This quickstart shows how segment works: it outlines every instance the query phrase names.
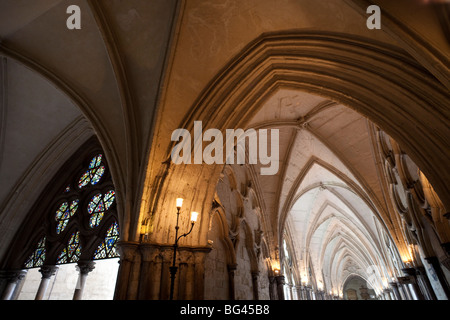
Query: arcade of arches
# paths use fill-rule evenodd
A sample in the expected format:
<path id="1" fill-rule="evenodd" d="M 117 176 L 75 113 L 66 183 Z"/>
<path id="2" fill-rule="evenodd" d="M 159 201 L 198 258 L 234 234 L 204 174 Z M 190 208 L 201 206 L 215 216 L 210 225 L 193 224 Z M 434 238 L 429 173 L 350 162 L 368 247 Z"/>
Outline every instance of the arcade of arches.
<path id="1" fill-rule="evenodd" d="M 7 0 L 0 2 L 0 296 L 4 299 L 169 299 L 173 287 L 173 299 L 400 300 L 447 300 L 450 296 L 450 170 L 450 41 L 450 11 L 448 2 L 412 0 L 281 0 L 156 0 L 148 1 L 46 0 L 30 1 Z M 180 127 L 194 132 L 194 121 L 202 121 L 203 130 L 251 129 L 278 132 L 277 149 L 276 174 L 261 175 L 264 163 L 252 163 L 247 152 L 245 164 L 172 163 L 172 132 Z M 191 211 L 200 213 L 190 233 L 177 242 L 176 274 L 171 287 L 171 273 L 175 236 L 189 232 Z M 374 4 L 381 8 L 381 29 L 367 29 L 367 6 Z M 67 29 L 67 6 L 79 5 L 81 29 Z M 185 199 L 177 215 L 176 198 Z"/>

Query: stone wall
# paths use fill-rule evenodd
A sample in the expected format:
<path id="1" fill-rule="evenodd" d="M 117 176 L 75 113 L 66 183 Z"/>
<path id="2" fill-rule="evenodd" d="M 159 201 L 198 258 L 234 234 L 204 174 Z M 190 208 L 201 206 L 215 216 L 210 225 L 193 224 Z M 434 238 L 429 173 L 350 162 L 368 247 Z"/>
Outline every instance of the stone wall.
<path id="1" fill-rule="evenodd" d="M 264 233 L 261 227 L 260 210 L 256 196 L 252 189 L 252 184 L 245 166 L 234 165 L 226 166 L 217 186 L 215 204 L 211 213 L 208 235 L 208 240 L 212 247 L 212 251 L 206 256 L 205 271 L 205 299 L 270 299 L 269 292 L 269 270 L 266 262 L 267 250 L 263 250 L 264 242 Z"/>

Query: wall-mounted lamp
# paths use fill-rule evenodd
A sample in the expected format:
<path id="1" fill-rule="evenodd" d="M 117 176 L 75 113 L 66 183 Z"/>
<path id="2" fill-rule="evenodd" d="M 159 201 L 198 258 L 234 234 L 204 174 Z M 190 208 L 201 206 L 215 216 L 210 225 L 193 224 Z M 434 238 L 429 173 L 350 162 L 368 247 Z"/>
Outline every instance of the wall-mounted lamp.
<path id="1" fill-rule="evenodd" d="M 190 216 L 191 226 L 189 232 L 186 233 L 178 237 L 179 223 L 179 216 L 181 212 L 180 211 L 183 203 L 183 199 L 181 198 L 177 198 L 176 200 L 177 216 L 177 220 L 175 228 L 176 231 L 175 236 L 174 251 L 173 258 L 173 262 L 171 267 L 169 267 L 170 272 L 171 276 L 170 297 L 170 300 L 173 300 L 174 288 L 175 279 L 178 268 L 175 264 L 176 264 L 176 256 L 177 252 L 178 242 L 182 237 L 185 237 L 190 234 L 194 226 L 194 225 L 198 218 L 198 212 L 191 212 L 191 218 Z"/>
<path id="2" fill-rule="evenodd" d="M 181 208 L 183 203 L 183 198 L 177 198 L 176 201 L 176 205 L 178 212 Z"/>

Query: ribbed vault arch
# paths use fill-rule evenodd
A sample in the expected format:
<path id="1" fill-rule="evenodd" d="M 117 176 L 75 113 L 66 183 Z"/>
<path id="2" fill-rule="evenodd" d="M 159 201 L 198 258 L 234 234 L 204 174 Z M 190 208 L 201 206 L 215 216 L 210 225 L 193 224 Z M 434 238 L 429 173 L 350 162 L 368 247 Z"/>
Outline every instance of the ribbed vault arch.
<path id="1" fill-rule="evenodd" d="M 203 129 L 212 128 L 220 129 L 245 127 L 262 103 L 281 86 L 299 89 L 323 96 L 351 107 L 384 128 L 388 133 L 401 143 L 434 184 L 445 203 L 448 187 L 444 182 L 445 171 L 443 167 L 444 161 L 432 163 L 431 159 L 448 159 L 448 142 L 443 138 L 449 130 L 445 123 L 447 117 L 446 104 L 449 94 L 443 85 L 405 53 L 399 49 L 386 46 L 367 39 L 335 33 L 302 32 L 289 32 L 263 35 L 251 43 L 214 78 L 200 96 L 180 125 L 183 128 L 192 129 L 194 120 L 203 120 Z M 179 178 L 190 171 L 179 167 L 167 169 L 170 176 L 167 181 L 169 186 L 171 180 Z M 165 207 L 164 203 L 173 201 L 176 196 L 172 196 L 168 185 L 169 196 L 157 203 L 148 211 L 157 212 Z M 197 196 L 189 195 L 192 206 L 199 207 L 208 206 L 211 201 Z M 221 170 L 210 170 L 209 174 L 217 175 Z M 170 144 L 167 150 L 168 158 L 174 144 Z M 196 241 L 205 242 L 207 238 L 203 236 Z M 418 133 L 419 137 L 410 135 L 413 131 Z M 207 197 L 213 197 L 211 191 Z"/>

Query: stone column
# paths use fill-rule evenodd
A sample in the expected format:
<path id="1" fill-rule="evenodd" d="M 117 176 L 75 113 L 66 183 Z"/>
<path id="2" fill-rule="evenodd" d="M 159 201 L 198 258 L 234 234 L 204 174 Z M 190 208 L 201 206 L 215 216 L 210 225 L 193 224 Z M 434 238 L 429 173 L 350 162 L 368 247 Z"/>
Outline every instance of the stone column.
<path id="1" fill-rule="evenodd" d="M 230 300 L 235 300 L 235 282 L 234 280 L 235 272 L 237 268 L 237 264 L 229 264 L 227 267 L 228 274 L 229 288 L 229 296 Z"/>
<path id="2" fill-rule="evenodd" d="M 300 295 L 299 286 L 295 285 L 293 287 L 293 295 L 295 292 L 295 300 L 301 300 Z"/>
<path id="3" fill-rule="evenodd" d="M 390 282 L 389 284 L 392 289 L 392 290 L 394 294 L 395 300 L 402 300 L 399 290 L 398 285 L 396 282 Z"/>
<path id="4" fill-rule="evenodd" d="M 115 300 L 124 300 L 129 299 L 129 292 L 131 289 L 130 283 L 133 278 L 132 275 L 132 271 L 136 268 L 133 268 L 135 258 L 138 253 L 138 242 L 123 242 L 121 241 L 117 243 L 117 246 L 120 256 L 118 275 L 116 285 L 114 297 Z"/>
<path id="5" fill-rule="evenodd" d="M 300 285 L 296 286 L 297 294 L 297 300 L 303 300 L 303 292 L 302 287 L 303 286 Z"/>
<path id="6" fill-rule="evenodd" d="M 407 284 L 403 284 L 402 287 L 407 298 L 407 300 L 414 300 L 414 298 L 410 289 L 409 285 Z"/>
<path id="7" fill-rule="evenodd" d="M 276 280 L 274 276 L 269 276 L 269 292 L 270 300 L 277 300 L 277 295 L 276 290 L 277 292 L 276 284 Z"/>
<path id="8" fill-rule="evenodd" d="M 308 286 L 305 286 L 306 301 L 307 300 L 312 300 L 311 293 L 312 287 Z"/>
<path id="9" fill-rule="evenodd" d="M 252 279 L 253 296 L 254 300 L 259 300 L 259 273 L 258 271 L 254 271 L 251 273 Z"/>
<path id="10" fill-rule="evenodd" d="M 26 274 L 27 274 L 27 270 L 15 270 L 13 271 L 6 271 L 3 276 L 7 281 L 7 283 L 2 295 L 1 300 L 9 300 L 13 299 L 13 296 L 18 283 L 25 278 Z"/>
<path id="11" fill-rule="evenodd" d="M 142 261 L 140 270 L 139 287 L 139 299 L 146 299 L 150 297 L 153 299 L 165 300 L 170 299 L 171 281 L 170 267 L 172 269 L 174 248 L 170 245 L 163 245 L 146 243 L 141 245 L 140 250 L 142 254 Z M 205 258 L 212 248 L 203 246 L 191 247 L 178 246 L 175 263 L 176 271 L 173 285 L 173 300 L 200 300 L 204 299 L 204 290 Z"/>
<path id="12" fill-rule="evenodd" d="M 288 295 L 289 295 L 289 300 L 293 300 L 293 295 L 292 286 L 289 282 L 286 286 Z M 287 297 L 284 298 L 287 299 Z"/>
<path id="13" fill-rule="evenodd" d="M 399 287 L 399 291 L 400 291 L 402 295 L 404 300 L 413 300 L 410 292 L 409 291 L 408 285 L 400 284 Z"/>
<path id="14" fill-rule="evenodd" d="M 143 244 L 139 247 L 141 254 L 141 270 L 139 282 L 139 286 L 138 299 L 143 300 L 159 300 L 160 298 L 161 283 L 162 263 L 163 256 L 162 256 L 160 248 L 154 246 L 150 244 Z"/>
<path id="15" fill-rule="evenodd" d="M 73 300 L 82 300 L 82 297 L 87 277 L 89 272 L 91 272 L 95 267 L 94 268 L 95 263 L 92 261 L 78 261 L 77 264 L 77 268 L 79 272 L 79 276 L 75 291 L 74 290 Z"/>
<path id="16" fill-rule="evenodd" d="M 193 300 L 204 300 L 205 276 L 205 265 L 206 255 L 211 251 L 211 247 L 198 247 L 193 249 L 194 261 L 194 276 L 193 281 L 194 285 Z"/>
<path id="17" fill-rule="evenodd" d="M 437 296 L 435 294 L 434 289 L 433 289 L 430 281 L 424 267 L 415 267 L 418 281 L 419 281 L 419 285 L 421 284 L 422 291 L 424 295 L 424 297 L 428 300 L 437 300 Z"/>
<path id="18" fill-rule="evenodd" d="M 411 277 L 412 279 L 411 283 L 415 294 L 419 301 L 420 300 L 425 300 L 423 293 L 421 291 L 419 286 L 417 282 L 417 278 L 416 271 L 414 268 L 405 268 L 401 270 L 407 275 Z"/>
<path id="19" fill-rule="evenodd" d="M 447 299 L 450 299 L 450 287 L 446 277 L 441 267 L 441 265 L 438 258 L 436 257 L 427 257 L 429 258 L 425 258 L 425 259 L 432 267 L 434 271 L 438 278 L 438 280 L 442 287 L 447 297 Z"/>
<path id="20" fill-rule="evenodd" d="M 277 287 L 278 300 L 285 300 L 284 294 L 284 290 L 285 278 L 283 275 L 279 275 L 275 277 L 276 281 Z"/>
<path id="21" fill-rule="evenodd" d="M 384 289 L 383 292 L 385 299 L 386 300 L 391 300 L 390 291 L 389 289 Z"/>
<path id="22" fill-rule="evenodd" d="M 39 271 L 42 275 L 41 281 L 36 295 L 35 300 L 43 300 L 44 297 L 47 291 L 48 286 L 50 281 L 50 278 L 54 275 L 55 275 L 58 268 L 57 266 L 47 265 L 43 265 L 39 270 Z"/>
<path id="23" fill-rule="evenodd" d="M 318 300 L 325 300 L 324 297 L 324 291 L 322 290 L 318 290 L 317 293 Z"/>

